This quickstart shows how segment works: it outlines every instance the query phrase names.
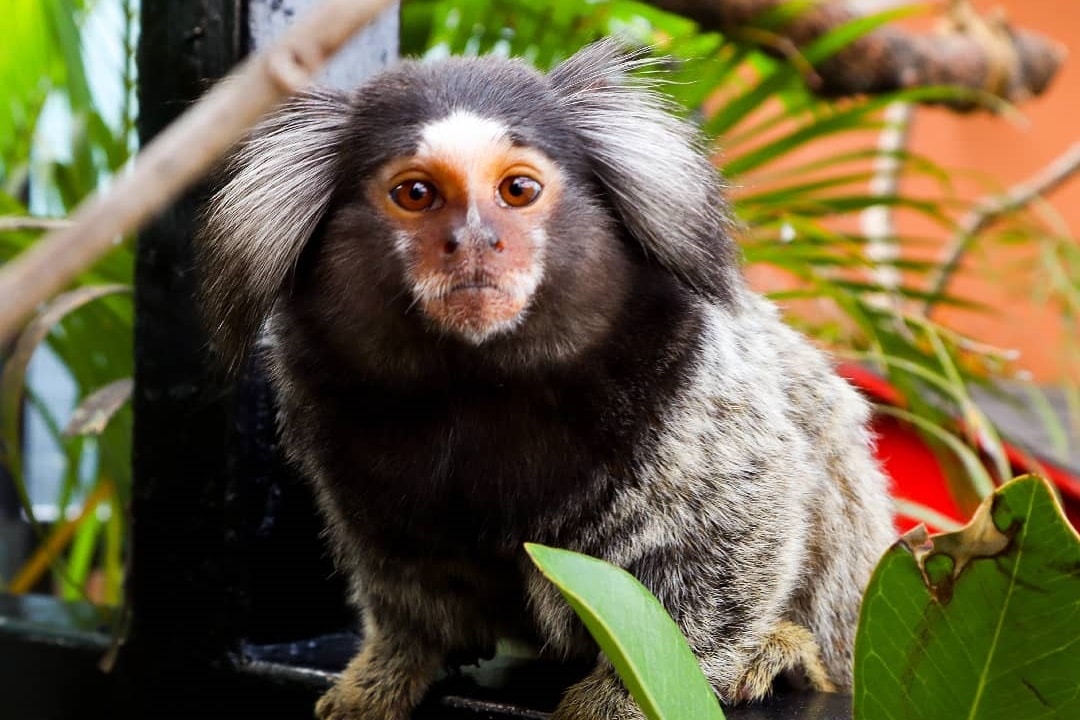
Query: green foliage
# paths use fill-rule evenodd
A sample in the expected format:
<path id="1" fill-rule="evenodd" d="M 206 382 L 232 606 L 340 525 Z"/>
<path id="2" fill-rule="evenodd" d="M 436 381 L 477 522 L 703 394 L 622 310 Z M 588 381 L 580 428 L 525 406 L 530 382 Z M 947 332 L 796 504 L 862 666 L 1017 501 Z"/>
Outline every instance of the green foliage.
<path id="1" fill-rule="evenodd" d="M 967 718 L 971 720 L 1080 717 L 1080 539 L 1064 517 L 1048 482 L 1030 475 L 1005 484 L 988 499 L 963 530 L 929 538 L 912 533 L 887 552 L 871 580 L 863 604 L 856 646 L 854 707 L 856 720 Z"/>
<path id="2" fill-rule="evenodd" d="M 12 0 L 4 42 L 0 44 L 0 218 L 64 217 L 124 166 L 135 146 L 134 67 L 135 0 Z M 71 537 L 71 550 L 48 558 L 61 593 L 68 598 L 82 597 L 90 571 L 104 569 L 106 602 L 119 602 L 126 501 L 130 490 L 131 410 L 121 408 L 101 434 L 67 437 L 62 431 L 69 418 L 54 416 L 57 408 L 39 398 L 37 387 L 14 388 L 10 379 L 3 400 L 16 408 L 5 420 L 3 461 L 22 485 L 21 398 L 41 417 L 53 443 L 61 449 L 65 460 L 55 504 L 62 511 L 90 495 L 105 481 L 116 490 L 107 496 L 106 511 L 87 513 Z M 60 359 L 81 403 L 97 389 L 132 374 L 133 314 L 130 295 L 108 297 L 64 314 L 39 343 Z M 120 243 L 115 251 L 79 277 L 77 287 L 107 284 L 131 285 L 134 259 L 130 246 Z M 41 236 L 40 230 L 0 231 L 0 263 L 14 257 Z M 36 525 L 44 548 L 64 530 L 61 522 L 47 530 Z M 14 359 L 7 360 L 8 378 L 25 376 Z"/>
<path id="3" fill-rule="evenodd" d="M 28 365 L 35 351 L 63 320 L 96 301 L 129 291 L 127 285 L 88 285 L 59 295 L 46 305 L 20 335 L 0 374 L 0 456 L 0 460 L 13 474 L 17 491 L 44 549 L 54 546 L 56 533 L 68 534 L 71 530 L 59 522 L 48 537 L 34 514 L 23 476 L 20 430 L 22 425 L 23 393 Z M 122 405 L 108 408 L 108 414 L 96 423 L 83 423 L 93 431 L 60 432 L 43 403 L 37 402 L 40 411 L 47 417 L 54 434 L 65 438 L 69 435 L 96 438 L 96 452 L 105 456 L 96 475 L 91 481 L 93 492 L 116 500 L 109 517 L 109 526 L 122 530 L 125 516 L 115 508 L 125 506 L 128 499 L 125 495 L 129 484 L 127 458 L 109 458 L 117 444 L 126 451 L 130 435 L 130 409 Z M 70 598 L 79 597 L 90 570 L 95 537 L 102 526 L 96 515 L 83 512 L 84 519 L 70 536 L 75 541 L 68 563 L 56 563 L 55 572 L 64 596 Z M 65 508 L 71 500 L 78 481 L 76 458 L 69 457 L 68 477 L 62 487 L 60 501 Z M 116 601 L 120 594 L 119 574 L 106 573 L 106 597 Z M 12 590 L 24 590 L 33 585 L 34 572 L 21 572 L 11 583 Z M 104 563 L 107 568 L 114 566 L 115 558 L 106 558 Z M 100 393 L 93 393 L 86 402 L 91 403 Z M 120 475 L 109 474 L 110 466 Z M 34 568 L 45 565 L 30 563 Z"/>
<path id="4" fill-rule="evenodd" d="M 723 720 L 723 715 L 716 697 L 679 629 L 656 598 L 634 577 L 620 568 L 588 556 L 535 544 L 526 544 L 526 551 L 543 574 L 554 583 L 595 639 L 646 716 L 652 720 Z"/>

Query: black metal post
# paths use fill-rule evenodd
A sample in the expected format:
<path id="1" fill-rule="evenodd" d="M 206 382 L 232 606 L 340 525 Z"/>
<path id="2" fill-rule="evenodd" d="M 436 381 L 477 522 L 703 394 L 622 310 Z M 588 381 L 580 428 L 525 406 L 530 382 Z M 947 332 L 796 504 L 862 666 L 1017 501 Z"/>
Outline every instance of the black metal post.
<path id="1" fill-rule="evenodd" d="M 228 476 L 227 415 L 228 397 L 212 379 L 203 335 L 193 299 L 195 286 L 190 242 L 204 188 L 194 188 L 139 235 L 136 268 L 134 483 L 132 506 L 132 555 L 127 587 L 132 610 L 128 642 L 120 656 L 119 676 L 129 692 L 133 717 L 192 714 L 204 709 L 211 697 L 227 698 L 218 670 L 238 647 L 234 607 L 230 604 L 229 547 L 225 510 Z M 139 55 L 139 134 L 145 144 L 239 60 L 244 50 L 241 0 L 203 0 L 199 2 L 143 0 Z"/>

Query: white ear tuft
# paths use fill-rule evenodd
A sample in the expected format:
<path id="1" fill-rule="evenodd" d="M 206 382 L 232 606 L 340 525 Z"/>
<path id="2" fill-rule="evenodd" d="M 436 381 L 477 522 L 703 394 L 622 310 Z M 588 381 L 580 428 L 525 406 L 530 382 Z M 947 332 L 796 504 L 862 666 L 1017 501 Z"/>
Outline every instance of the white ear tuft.
<path id="1" fill-rule="evenodd" d="M 664 266 L 699 292 L 719 298 L 731 296 L 736 275 L 734 246 L 729 236 L 721 179 L 710 161 L 703 139 L 695 127 L 673 114 L 671 101 L 652 89 L 657 80 L 630 74 L 659 63 L 640 52 L 628 52 L 616 41 L 604 40 L 587 46 L 553 70 L 549 76 L 556 94 L 561 98 L 574 126 L 584 141 L 596 175 L 609 194 L 613 206 L 631 235 Z"/>
<path id="2" fill-rule="evenodd" d="M 213 340 L 225 365 L 234 371 L 246 355 L 307 244 L 326 211 L 333 193 L 338 153 L 349 115 L 346 95 L 319 88 L 296 97 L 258 125 L 234 153 L 225 167 L 227 181 L 214 195 L 207 206 L 203 227 L 197 239 L 202 306 Z"/>

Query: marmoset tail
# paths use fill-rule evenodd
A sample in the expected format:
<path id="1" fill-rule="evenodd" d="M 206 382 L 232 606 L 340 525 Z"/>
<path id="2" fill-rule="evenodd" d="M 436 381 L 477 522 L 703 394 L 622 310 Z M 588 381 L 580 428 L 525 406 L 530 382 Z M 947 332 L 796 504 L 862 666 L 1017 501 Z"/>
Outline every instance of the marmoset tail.
<path id="1" fill-rule="evenodd" d="M 877 558 L 893 538 L 887 485 L 871 454 L 867 406 L 808 341 L 782 323 L 774 307 L 748 289 L 739 271 L 719 177 L 696 130 L 632 71 L 649 62 L 605 41 L 586 48 L 544 76 L 518 61 L 492 57 L 402 63 L 351 93 L 316 91 L 292 101 L 259 127 L 232 157 L 225 183 L 210 203 L 199 242 L 202 299 L 215 347 L 226 364 L 235 368 L 260 337 L 280 405 L 279 428 L 288 456 L 314 483 L 338 564 L 350 578 L 364 628 L 363 648 L 316 708 L 324 720 L 404 720 L 452 653 L 487 653 L 501 636 L 531 639 L 547 654 L 595 661 L 593 673 L 568 691 L 554 716 L 560 720 L 606 720 L 644 717 L 563 598 L 527 561 L 522 543 L 532 541 L 588 553 L 629 570 L 657 596 L 679 625 L 719 697 L 727 702 L 761 698 L 779 673 L 802 677 L 819 690 L 850 688 L 853 639 L 861 593 Z"/>

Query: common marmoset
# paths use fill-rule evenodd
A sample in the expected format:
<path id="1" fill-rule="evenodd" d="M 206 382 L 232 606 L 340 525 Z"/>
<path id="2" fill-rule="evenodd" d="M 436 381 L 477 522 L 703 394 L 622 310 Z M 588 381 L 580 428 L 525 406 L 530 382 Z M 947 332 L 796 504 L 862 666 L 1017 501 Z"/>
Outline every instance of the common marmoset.
<path id="1" fill-rule="evenodd" d="M 801 673 L 820 689 L 850 687 L 853 637 L 862 588 L 892 533 L 887 485 L 871 454 L 866 405 L 815 349 L 744 285 L 725 213 L 722 184 L 694 127 L 671 113 L 664 99 L 631 71 L 647 62 L 607 41 L 588 46 L 545 76 L 519 61 L 492 57 L 403 63 L 351 93 L 316 90 L 290 102 L 258 127 L 227 165 L 227 181 L 210 201 L 199 245 L 202 298 L 214 342 L 225 363 L 235 367 L 260 337 L 280 404 L 279 429 L 288 455 L 314 483 L 338 563 L 350 578 L 365 630 L 362 649 L 316 708 L 324 720 L 397 720 L 407 718 L 451 653 L 488 651 L 500 637 L 530 637 L 548 654 L 596 659 L 594 672 L 567 692 L 554 716 L 560 720 L 603 720 L 643 716 L 558 592 L 527 561 L 522 543 L 532 541 L 588 553 L 628 569 L 658 597 L 680 626 L 718 695 L 726 701 L 760 698 L 780 672 Z"/>

